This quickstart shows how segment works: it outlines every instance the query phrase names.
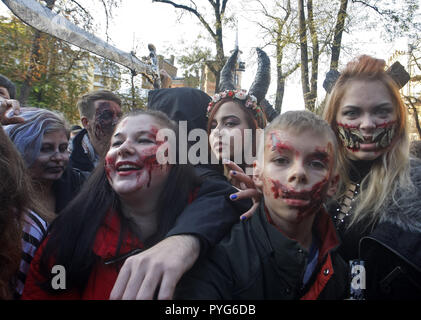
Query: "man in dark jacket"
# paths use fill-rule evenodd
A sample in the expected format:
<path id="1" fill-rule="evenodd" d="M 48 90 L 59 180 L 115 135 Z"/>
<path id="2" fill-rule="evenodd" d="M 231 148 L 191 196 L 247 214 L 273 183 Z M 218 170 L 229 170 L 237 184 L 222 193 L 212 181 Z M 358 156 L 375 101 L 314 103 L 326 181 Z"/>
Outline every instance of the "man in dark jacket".
<path id="1" fill-rule="evenodd" d="M 113 129 L 115 125 L 118 121 L 122 114 L 121 107 L 121 101 L 119 97 L 110 91 L 106 90 L 99 90 L 87 94 L 81 97 L 77 104 L 80 114 L 82 126 L 85 128 L 76 135 L 72 141 L 72 151 L 70 157 L 70 163 L 73 167 L 85 172 L 91 172 L 95 167 L 101 155 L 106 152 L 105 148 L 110 140 Z"/>
<path id="2" fill-rule="evenodd" d="M 334 135 L 328 124 L 312 113 L 306 111 L 286 112 L 274 119 L 265 130 L 264 148 L 260 146 L 255 169 L 254 182 L 263 195 L 260 206 L 250 220 L 235 225 L 228 236 L 223 240 L 182 279 L 176 291 L 176 298 L 201 299 L 343 299 L 347 297 L 348 269 L 344 261 L 334 252 L 339 243 L 334 226 L 324 207 L 324 201 L 335 193 L 339 177 L 335 174 L 337 142 Z"/>

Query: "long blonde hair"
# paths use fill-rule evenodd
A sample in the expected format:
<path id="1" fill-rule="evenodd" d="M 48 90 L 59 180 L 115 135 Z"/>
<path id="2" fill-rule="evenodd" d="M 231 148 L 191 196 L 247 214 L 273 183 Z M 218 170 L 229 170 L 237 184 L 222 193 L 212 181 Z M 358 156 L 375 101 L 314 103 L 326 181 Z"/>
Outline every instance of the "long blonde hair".
<path id="1" fill-rule="evenodd" d="M 362 220 L 368 219 L 368 227 L 376 224 L 382 216 L 384 207 L 391 201 L 395 201 L 397 189 L 405 189 L 410 192 L 414 187 L 410 179 L 409 140 L 406 108 L 400 96 L 398 87 L 394 81 L 385 71 L 385 61 L 368 56 L 363 55 L 348 63 L 345 69 L 341 74 L 332 91 L 323 115 L 324 119 L 329 122 L 335 133 L 340 146 L 338 159 L 340 176 L 342 181 L 339 192 L 339 197 L 345 193 L 350 182 L 349 175 L 352 166 L 347 156 L 347 150 L 340 140 L 337 128 L 336 117 L 339 111 L 341 101 L 351 81 L 358 80 L 381 81 L 390 94 L 397 111 L 396 131 L 394 140 L 386 152 L 375 160 L 369 172 L 363 179 L 360 186 L 360 192 L 357 197 L 355 210 L 350 221 L 350 226 Z"/>

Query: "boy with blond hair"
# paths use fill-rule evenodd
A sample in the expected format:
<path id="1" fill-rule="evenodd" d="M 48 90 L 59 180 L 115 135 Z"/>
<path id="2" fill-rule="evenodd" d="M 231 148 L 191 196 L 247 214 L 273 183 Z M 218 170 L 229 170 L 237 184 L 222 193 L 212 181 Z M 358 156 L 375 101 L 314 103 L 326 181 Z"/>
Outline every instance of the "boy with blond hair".
<path id="1" fill-rule="evenodd" d="M 335 193 L 339 178 L 336 172 L 336 160 L 337 144 L 336 139 L 329 125 L 315 114 L 307 111 L 291 111 L 278 116 L 264 130 L 264 140 L 259 147 L 258 159 L 254 163 L 255 169 L 253 181 L 262 194 L 261 203 L 252 217 L 234 226 L 229 235 L 225 238 L 182 279 L 176 291 L 176 297 L 180 299 L 324 299 L 344 299 L 347 293 L 347 265 L 334 251 L 339 245 L 335 228 L 324 206 L 324 202 Z"/>

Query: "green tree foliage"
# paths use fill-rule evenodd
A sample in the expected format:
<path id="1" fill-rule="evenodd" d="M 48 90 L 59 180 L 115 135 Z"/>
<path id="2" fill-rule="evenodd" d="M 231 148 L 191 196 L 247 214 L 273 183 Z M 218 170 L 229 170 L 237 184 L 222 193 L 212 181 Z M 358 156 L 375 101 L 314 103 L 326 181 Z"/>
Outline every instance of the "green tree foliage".
<path id="1" fill-rule="evenodd" d="M 184 70 L 183 75 L 185 79 L 185 83 L 190 87 L 198 88 L 202 85 L 201 81 L 203 72 L 206 64 L 212 61 L 212 54 L 209 48 L 202 47 L 197 43 L 185 49 L 184 54 L 180 55 L 177 61 L 180 65 L 181 69 Z"/>
<path id="2" fill-rule="evenodd" d="M 78 123 L 79 115 L 76 105 L 78 97 L 92 89 L 92 83 L 95 79 L 93 74 L 96 65 L 100 66 L 99 74 L 106 80 L 103 86 L 108 89 L 113 90 L 119 89 L 119 69 L 114 63 L 94 57 L 87 52 L 58 39 L 42 33 L 22 23 L 16 17 L 0 17 L 0 44 L 2 52 L 0 59 L 0 72 L 11 79 L 16 84 L 18 92 L 17 96 L 23 105 L 28 105 L 61 111 L 71 123 Z M 88 10 L 75 1 L 50 0 L 45 2 L 48 7 L 59 13 L 76 24 L 91 32 L 95 29 L 92 17 Z M 119 3 L 114 0 L 100 0 L 107 14 L 107 27 L 111 8 Z"/>
<path id="3" fill-rule="evenodd" d="M 39 39 L 39 60 L 35 63 L 36 68 L 32 69 L 31 78 L 31 90 L 27 100 L 24 104 L 33 106 L 61 111 L 71 123 L 75 122 L 80 118 L 76 108 L 76 103 L 79 96 L 88 90 L 88 79 L 85 75 L 87 70 L 77 62 L 89 59 L 89 53 L 78 50 L 63 42 L 42 33 Z M 0 39 L 2 54 L 0 58 L 0 72 L 10 78 L 16 84 L 18 92 L 25 80 L 31 58 L 30 54 L 34 30 L 14 18 L 10 18 L 0 17 Z"/>

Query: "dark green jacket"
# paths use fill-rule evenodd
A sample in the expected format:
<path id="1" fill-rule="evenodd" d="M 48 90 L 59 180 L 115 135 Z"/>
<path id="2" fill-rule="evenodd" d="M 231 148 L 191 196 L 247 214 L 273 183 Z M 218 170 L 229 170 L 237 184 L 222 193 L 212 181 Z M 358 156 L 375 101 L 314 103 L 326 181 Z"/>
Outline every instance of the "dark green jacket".
<path id="1" fill-rule="evenodd" d="M 317 236 L 320 240 L 318 264 L 306 286 L 302 285 L 307 262 L 308 253 L 298 242 L 288 238 L 273 225 L 269 224 L 263 203 L 249 220 L 236 224 L 229 235 L 225 238 L 210 252 L 208 256 L 199 261 L 181 280 L 176 290 L 175 299 L 221 299 L 226 300 L 233 299 L 237 300 L 250 299 L 256 300 L 263 299 L 343 299 L 347 297 L 348 291 L 348 268 L 345 263 L 334 251 L 339 244 L 335 229 L 330 218 L 324 209 L 319 212 L 314 223 Z"/>

